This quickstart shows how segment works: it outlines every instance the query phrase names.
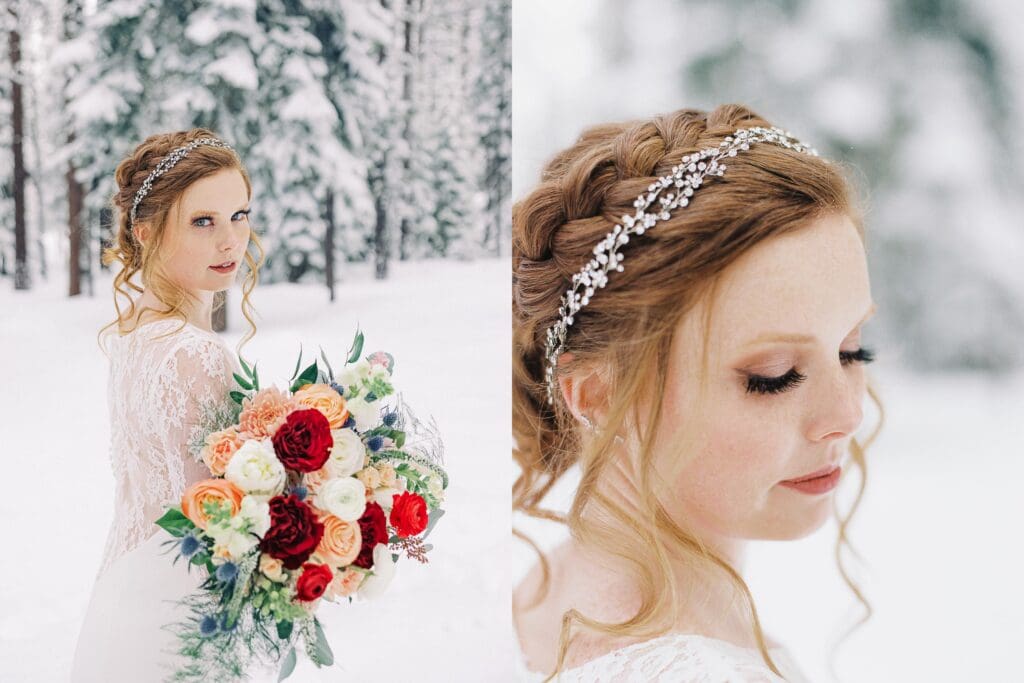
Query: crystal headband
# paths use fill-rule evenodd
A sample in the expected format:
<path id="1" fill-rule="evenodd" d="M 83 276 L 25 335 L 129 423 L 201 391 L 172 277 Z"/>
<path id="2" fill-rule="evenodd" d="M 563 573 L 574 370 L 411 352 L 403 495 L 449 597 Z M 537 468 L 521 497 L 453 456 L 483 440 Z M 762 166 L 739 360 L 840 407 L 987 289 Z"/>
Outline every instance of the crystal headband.
<path id="1" fill-rule="evenodd" d="M 628 242 L 631 235 L 640 235 L 655 226 L 658 221 L 669 219 L 672 210 L 687 206 L 694 192 L 707 176 L 722 176 L 727 167 L 720 161 L 727 157 L 735 157 L 738 151 L 749 149 L 752 143 L 765 142 L 817 156 L 817 151 L 794 138 L 791 134 L 778 128 L 753 127 L 748 129 L 740 129 L 723 140 L 717 148 L 707 148 L 683 157 L 680 165 L 674 166 L 670 175 L 662 177 L 653 183 L 634 200 L 635 214 L 622 216 L 621 220 L 593 250 L 594 257 L 572 278 L 572 285 L 562 297 L 558 321 L 547 330 L 545 354 L 546 360 L 546 387 L 548 404 L 553 404 L 556 391 L 554 375 L 559 355 L 564 351 L 566 336 L 576 314 L 589 303 L 596 290 L 605 286 L 611 271 L 623 272 L 623 255 L 619 253 L 620 247 Z M 647 212 L 656 199 L 661 207 Z M 663 190 L 674 186 L 674 191 L 662 194 Z"/>
<path id="2" fill-rule="evenodd" d="M 137 207 L 150 191 L 154 181 L 168 171 L 192 150 L 201 145 L 205 145 L 224 148 L 234 151 L 230 146 L 215 138 L 198 138 L 187 144 L 176 148 L 165 156 L 153 171 L 149 174 L 136 194 L 130 214 L 131 221 L 134 225 L 136 219 Z"/>

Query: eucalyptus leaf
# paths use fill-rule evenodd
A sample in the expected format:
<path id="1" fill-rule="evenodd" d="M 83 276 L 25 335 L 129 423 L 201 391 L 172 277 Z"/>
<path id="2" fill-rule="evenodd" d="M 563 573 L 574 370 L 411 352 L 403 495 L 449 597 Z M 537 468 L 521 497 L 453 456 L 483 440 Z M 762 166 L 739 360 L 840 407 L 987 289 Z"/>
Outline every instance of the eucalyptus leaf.
<path id="1" fill-rule="evenodd" d="M 281 621 L 277 623 L 277 631 L 278 637 L 282 640 L 287 640 L 291 635 L 293 628 L 293 621 Z"/>
<path id="2" fill-rule="evenodd" d="M 363 349 L 364 339 L 362 332 L 357 329 L 357 332 L 349 351 L 348 357 L 346 363 L 352 363 L 358 361 Z"/>
<path id="3" fill-rule="evenodd" d="M 420 539 L 425 540 L 432 531 L 439 519 L 443 516 L 445 511 L 439 508 L 430 512 L 429 517 L 428 524 Z"/>
<path id="4" fill-rule="evenodd" d="M 320 350 L 321 354 L 321 358 L 327 368 L 328 372 L 328 376 L 331 382 L 335 381 L 334 380 L 333 370 L 327 358 L 325 353 L 321 346 Z"/>
<path id="5" fill-rule="evenodd" d="M 330 666 L 334 663 L 334 656 L 319 620 L 314 619 L 314 623 L 316 636 L 316 641 L 314 645 L 314 650 L 318 664 Z"/>
<path id="6" fill-rule="evenodd" d="M 292 674 L 296 666 L 297 660 L 295 649 L 292 647 L 283 659 L 281 669 L 279 673 L 278 682 L 285 680 Z"/>
<path id="7" fill-rule="evenodd" d="M 302 347 L 300 343 L 300 351 L 299 356 L 297 359 L 295 368 L 289 381 L 293 381 L 298 373 L 301 362 L 302 356 Z"/>

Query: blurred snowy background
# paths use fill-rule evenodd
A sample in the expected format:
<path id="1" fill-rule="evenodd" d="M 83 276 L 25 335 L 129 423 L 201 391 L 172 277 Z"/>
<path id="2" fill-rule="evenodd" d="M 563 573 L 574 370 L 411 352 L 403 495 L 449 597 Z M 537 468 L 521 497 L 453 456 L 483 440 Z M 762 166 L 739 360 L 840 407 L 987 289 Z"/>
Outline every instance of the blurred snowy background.
<path id="1" fill-rule="evenodd" d="M 0 16 L 5 46 L 0 58 L 0 278 L 25 289 L 44 279 L 66 277 L 68 291 L 94 293 L 101 245 L 110 238 L 111 215 L 105 206 L 113 191 L 115 165 L 151 134 L 199 126 L 209 128 L 238 151 L 255 185 L 252 221 L 269 253 L 262 281 L 321 282 L 328 286 L 344 275 L 346 262 L 374 261 L 378 277 L 386 277 L 389 261 L 420 258 L 500 255 L 509 233 L 510 129 L 509 0 L 357 0 L 341 3 L 319 0 L 216 0 L 209 2 L 91 0 L 9 0 Z"/>
<path id="2" fill-rule="evenodd" d="M 843 683 L 915 681 L 954 682 L 1019 679 L 1018 650 L 1024 643 L 1024 588 L 1019 576 L 1024 552 L 1024 302 L 1024 151 L 1016 127 L 1024 112 L 1024 5 L 1003 0 L 960 1 L 688 0 L 516 0 L 513 10 L 513 200 L 534 186 L 543 163 L 592 123 L 643 117 L 684 107 L 710 108 L 726 102 L 741 102 L 818 148 L 823 154 L 853 164 L 866 201 L 870 267 L 879 312 L 864 334 L 880 360 L 871 369 L 886 409 L 886 429 L 871 450 L 868 492 L 850 533 L 866 564 L 858 574 L 876 614 L 838 650 L 837 671 Z M 812 681 L 831 681 L 827 652 L 856 612 L 831 558 L 834 526 L 795 544 L 754 544 L 745 570 L 769 633 L 789 647 Z M 514 523 L 549 547 L 563 538 L 559 528 L 514 518 Z M 570 479 L 551 496 L 554 507 L 567 507 L 575 483 Z M 516 549 L 517 576 L 534 560 L 524 545 Z"/>

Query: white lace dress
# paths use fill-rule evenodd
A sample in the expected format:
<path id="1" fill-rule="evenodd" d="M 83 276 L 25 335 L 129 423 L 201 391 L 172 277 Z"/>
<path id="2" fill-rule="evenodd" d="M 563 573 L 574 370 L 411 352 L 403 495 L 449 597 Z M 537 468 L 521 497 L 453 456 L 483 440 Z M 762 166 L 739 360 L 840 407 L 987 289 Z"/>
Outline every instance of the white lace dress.
<path id="1" fill-rule="evenodd" d="M 673 633 L 609 652 L 582 665 L 565 671 L 553 680 L 565 683 L 808 683 L 783 648 L 769 648 L 772 659 L 786 678 L 781 678 L 766 667 L 759 651 L 740 647 L 728 642 L 698 635 Z M 518 681 L 544 681 L 547 676 L 529 670 L 521 657 L 516 660 L 518 664 Z"/>
<path id="2" fill-rule="evenodd" d="M 71 675 L 72 682 L 157 681 L 165 679 L 177 666 L 174 635 L 162 627 L 185 616 L 174 603 L 201 583 L 201 573 L 194 567 L 189 573 L 181 561 L 173 564 L 162 543 L 172 537 L 155 525 L 167 505 L 178 503 L 187 485 L 211 475 L 204 465 L 190 456 L 189 447 L 200 436 L 199 427 L 206 411 L 227 405 L 232 372 L 240 372 L 234 355 L 217 335 L 187 323 L 179 332 L 180 320 L 163 320 L 144 324 L 123 337 L 115 332 L 107 337 L 110 359 L 108 390 L 111 441 L 109 454 L 115 482 L 115 513 L 77 644 Z"/>

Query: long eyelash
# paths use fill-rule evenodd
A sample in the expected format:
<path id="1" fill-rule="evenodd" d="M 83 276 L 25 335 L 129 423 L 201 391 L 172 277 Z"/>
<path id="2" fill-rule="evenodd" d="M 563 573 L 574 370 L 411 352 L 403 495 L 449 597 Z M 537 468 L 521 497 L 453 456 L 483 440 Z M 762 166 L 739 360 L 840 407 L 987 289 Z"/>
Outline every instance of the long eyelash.
<path id="1" fill-rule="evenodd" d="M 204 220 L 212 220 L 212 216 L 205 215 L 203 216 L 198 216 L 193 219 L 192 224 L 195 225 L 197 221 Z M 251 212 L 251 208 L 249 209 L 236 212 L 236 214 L 240 213 L 248 217 Z M 198 227 L 211 227 L 208 225 L 206 226 L 195 226 Z"/>
<path id="2" fill-rule="evenodd" d="M 852 363 L 870 363 L 874 361 L 875 357 L 873 351 L 863 347 L 851 352 L 844 351 L 840 351 L 840 360 L 843 365 L 848 365 Z"/>
<path id="3" fill-rule="evenodd" d="M 795 368 L 791 368 L 788 372 L 781 376 L 777 377 L 767 377 L 756 375 L 748 375 L 746 390 L 748 394 L 752 393 L 767 394 L 776 394 L 787 390 L 797 385 L 806 379 L 806 376 L 798 372 Z"/>

